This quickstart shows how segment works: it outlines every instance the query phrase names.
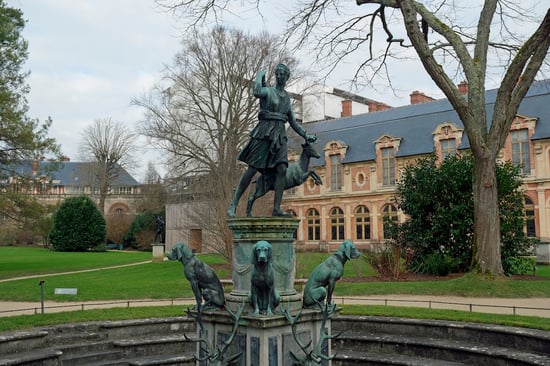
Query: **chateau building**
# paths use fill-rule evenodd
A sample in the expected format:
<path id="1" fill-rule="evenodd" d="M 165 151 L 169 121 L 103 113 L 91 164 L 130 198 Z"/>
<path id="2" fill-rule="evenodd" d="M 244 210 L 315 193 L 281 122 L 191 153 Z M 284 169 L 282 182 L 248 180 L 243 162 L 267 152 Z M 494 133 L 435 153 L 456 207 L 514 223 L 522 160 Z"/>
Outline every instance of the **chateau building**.
<path id="1" fill-rule="evenodd" d="M 87 195 L 96 201 L 99 195 L 99 188 L 94 166 L 95 162 L 72 162 L 67 160 L 57 163 L 41 160 L 22 162 L 17 168 L 16 173 L 0 181 L 2 191 L 10 190 L 37 196 L 43 202 L 52 204 L 61 203 L 66 197 L 81 195 Z M 105 203 L 105 214 L 115 214 L 136 213 L 137 199 L 140 195 L 140 185 L 126 170 L 121 169 L 110 190 L 107 195 Z"/>
<path id="2" fill-rule="evenodd" d="M 321 159 L 312 159 L 310 165 L 323 180 L 323 185 L 315 185 L 310 177 L 304 185 L 285 193 L 283 204 L 287 211 L 292 211 L 301 221 L 296 237 L 299 244 L 310 250 L 333 250 L 345 239 L 352 239 L 360 248 L 368 249 L 382 243 L 385 238 L 384 215 L 401 222 L 406 219 L 393 203 L 396 184 L 404 167 L 421 157 L 434 153 L 442 160 L 448 155 L 469 149 L 469 142 L 461 121 L 447 99 L 435 100 L 415 90 L 411 95 L 411 105 L 393 108 L 370 109 L 368 113 L 352 115 L 346 111 L 346 101 L 342 102 L 342 118 L 308 123 L 304 126 L 308 132 L 318 137 L 316 148 L 321 155 Z M 503 148 L 498 159 L 521 165 L 524 176 L 523 183 L 527 223 L 524 231 L 530 236 L 539 237 L 543 243 L 550 241 L 550 80 L 544 80 L 533 84 L 521 104 Z M 289 135 L 289 145 L 296 148 L 288 154 L 290 159 L 296 159 L 301 151 L 298 137 L 291 131 Z M 491 90 L 486 93 L 488 111 L 490 119 L 497 90 Z M 468 92 L 466 83 L 461 83 L 458 88 L 465 96 Z"/>

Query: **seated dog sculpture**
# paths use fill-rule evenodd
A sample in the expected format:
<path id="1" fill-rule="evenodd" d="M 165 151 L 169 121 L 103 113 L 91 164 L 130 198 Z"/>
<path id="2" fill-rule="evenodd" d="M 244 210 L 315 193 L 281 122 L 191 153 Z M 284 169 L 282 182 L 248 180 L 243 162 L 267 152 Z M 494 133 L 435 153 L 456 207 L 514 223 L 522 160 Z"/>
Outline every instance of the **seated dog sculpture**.
<path id="1" fill-rule="evenodd" d="M 182 264 L 184 268 L 184 274 L 186 278 L 190 283 L 195 297 L 196 303 L 195 309 L 198 311 L 207 310 L 219 309 L 224 307 L 225 301 L 223 288 L 219 279 L 214 271 L 210 267 L 195 256 L 186 244 L 182 243 L 176 243 L 168 257 L 171 260 L 179 260 Z M 204 306 L 202 303 L 204 298 Z"/>
<path id="2" fill-rule="evenodd" d="M 335 283 L 342 277 L 345 263 L 351 259 L 355 259 L 360 257 L 360 253 L 351 240 L 345 240 L 334 254 L 316 267 L 312 272 L 305 286 L 303 298 L 303 308 L 312 307 L 321 305 L 325 299 L 328 306 L 334 308 L 332 301 L 332 295 L 335 287 Z"/>
<path id="3" fill-rule="evenodd" d="M 272 247 L 270 243 L 266 241 L 259 241 L 253 246 L 252 261 L 253 267 L 251 277 L 251 290 L 249 296 L 249 300 L 253 310 L 253 315 L 265 314 L 266 315 L 272 315 L 275 308 L 279 305 L 280 297 L 275 288 L 274 279 L 274 273 L 272 263 Z"/>

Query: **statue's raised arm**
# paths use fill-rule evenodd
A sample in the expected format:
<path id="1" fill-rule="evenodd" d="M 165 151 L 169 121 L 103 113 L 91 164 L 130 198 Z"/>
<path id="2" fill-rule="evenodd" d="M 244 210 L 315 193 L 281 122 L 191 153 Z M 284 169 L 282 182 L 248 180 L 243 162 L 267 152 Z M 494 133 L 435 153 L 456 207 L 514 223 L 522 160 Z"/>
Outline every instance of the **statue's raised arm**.
<path id="1" fill-rule="evenodd" d="M 253 88 L 253 93 L 255 97 L 259 98 L 264 97 L 266 96 L 268 92 L 265 88 L 266 88 L 266 84 L 265 80 L 266 72 L 263 70 L 261 70 L 257 72 Z"/>

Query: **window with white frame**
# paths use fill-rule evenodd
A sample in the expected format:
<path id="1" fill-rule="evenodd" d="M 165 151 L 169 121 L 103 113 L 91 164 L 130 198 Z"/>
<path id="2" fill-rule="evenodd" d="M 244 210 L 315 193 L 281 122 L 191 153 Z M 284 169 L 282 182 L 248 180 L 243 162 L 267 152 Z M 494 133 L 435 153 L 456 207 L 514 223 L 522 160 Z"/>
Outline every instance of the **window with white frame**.
<path id="1" fill-rule="evenodd" d="M 331 191 L 340 191 L 342 188 L 342 170 L 341 157 L 339 154 L 330 156 L 331 174 Z"/>
<path id="2" fill-rule="evenodd" d="M 530 155 L 529 144 L 528 129 L 512 130 L 511 133 L 511 139 L 512 161 L 513 164 L 521 167 L 523 174 L 530 174 L 531 170 Z"/>
<path id="3" fill-rule="evenodd" d="M 395 155 L 393 147 L 386 147 L 382 148 L 381 147 L 382 169 L 383 185 L 389 186 L 395 184 Z"/>

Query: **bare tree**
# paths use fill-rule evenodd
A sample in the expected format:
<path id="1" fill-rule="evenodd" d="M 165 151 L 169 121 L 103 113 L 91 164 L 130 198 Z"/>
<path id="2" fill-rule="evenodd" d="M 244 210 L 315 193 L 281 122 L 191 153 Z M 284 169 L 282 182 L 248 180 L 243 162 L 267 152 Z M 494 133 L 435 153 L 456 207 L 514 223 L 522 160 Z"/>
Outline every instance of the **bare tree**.
<path id="1" fill-rule="evenodd" d="M 111 188 L 113 183 L 118 177 L 121 171 L 130 168 L 134 163 L 134 155 L 137 146 L 134 144 L 135 134 L 122 124 L 114 121 L 110 118 L 95 120 L 93 124 L 85 129 L 82 134 L 82 140 L 80 148 L 82 159 L 95 162 L 92 174 L 94 174 L 97 180 L 99 195 L 99 210 L 105 216 L 105 199 Z"/>
<path id="2" fill-rule="evenodd" d="M 167 193 L 165 185 L 160 175 L 155 168 L 153 163 L 149 161 L 143 183 L 141 187 L 141 194 L 142 200 L 138 209 L 140 211 L 148 210 L 156 213 L 163 211 L 167 201 Z"/>
<path id="3" fill-rule="evenodd" d="M 282 50 L 281 43 L 274 37 L 267 34 L 251 36 L 239 31 L 217 27 L 205 34 L 193 30 L 182 42 L 183 50 L 175 56 L 173 63 L 165 68 L 163 82 L 155 86 L 149 94 L 132 102 L 145 109 L 145 118 L 141 131 L 159 147 L 167 152 L 169 172 L 166 183 L 187 200 L 209 201 L 209 205 L 198 205 L 194 212 L 197 225 L 214 234 L 215 242 L 208 244 L 230 257 L 232 239 L 226 224 L 226 213 L 236 183 L 242 172 L 242 167 L 237 161 L 237 155 L 248 138 L 248 133 L 257 121 L 258 103 L 250 91 L 255 73 L 261 69 L 272 71 L 278 62 L 284 62 L 295 71 L 296 61 Z"/>
<path id="4" fill-rule="evenodd" d="M 319 60 L 329 63 L 331 70 L 348 55 L 364 54 L 357 68 L 356 80 L 363 71 L 373 75 L 387 72 L 388 59 L 397 56 L 393 52 L 401 47 L 412 47 L 426 71 L 449 100 L 464 124 L 475 160 L 473 177 L 475 232 L 475 253 L 472 270 L 499 275 L 503 274 L 500 252 L 500 229 L 495 171 L 497 154 L 502 147 L 521 102 L 544 62 L 548 60 L 548 51 L 550 44 L 550 11 L 536 13 L 513 2 L 500 0 L 487 0 L 482 3 L 476 2 L 393 0 L 356 0 L 357 5 L 365 5 L 347 16 L 343 10 L 347 3 L 337 0 L 301 1 L 302 6 L 289 20 L 289 38 L 297 39 L 299 47 L 314 39 Z M 174 11 L 186 11 L 203 19 L 210 13 L 219 12 L 228 6 L 229 0 L 218 3 L 206 0 L 178 1 L 165 0 L 160 2 Z M 486 104 L 486 86 L 490 76 L 500 81 L 499 89 L 494 103 Z M 458 91 L 457 84 L 463 80 L 470 84 L 467 99 Z M 529 34 L 521 36 L 527 22 L 535 20 L 538 27 Z M 380 53 L 375 45 L 380 38 L 387 44 Z M 370 12 L 363 8 L 369 5 L 373 6 Z"/>

